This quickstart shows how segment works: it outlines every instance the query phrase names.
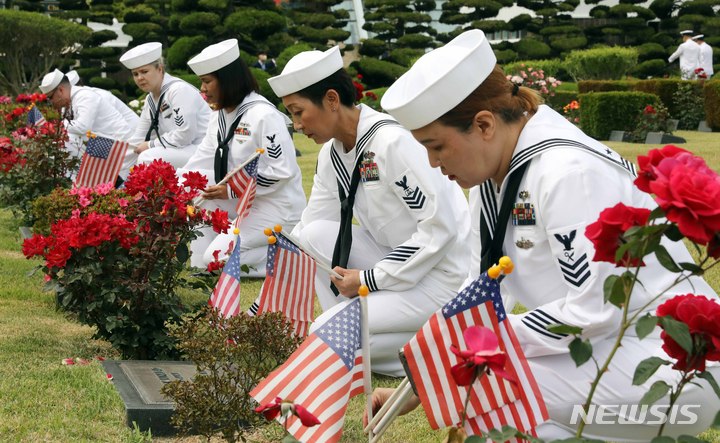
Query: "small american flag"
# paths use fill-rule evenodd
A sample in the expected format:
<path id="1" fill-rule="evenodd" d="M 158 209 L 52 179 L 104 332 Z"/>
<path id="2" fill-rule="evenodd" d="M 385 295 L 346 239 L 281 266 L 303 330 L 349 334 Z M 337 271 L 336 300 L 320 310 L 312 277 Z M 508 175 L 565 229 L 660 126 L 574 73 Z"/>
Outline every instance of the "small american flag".
<path id="1" fill-rule="evenodd" d="M 37 107 L 33 105 L 29 111 L 27 117 L 27 125 L 34 126 L 39 126 L 45 123 L 46 121 L 44 117 Z"/>
<path id="2" fill-rule="evenodd" d="M 409 376 L 413 379 L 430 424 L 433 429 L 456 425 L 461 422 L 461 416 L 468 389 L 456 384 L 449 369 L 460 361 L 449 349 L 453 343 L 460 349 L 466 349 L 462 333 L 465 329 L 474 325 L 483 326 L 492 330 L 498 338 L 500 348 L 507 356 L 506 371 L 514 378 L 515 384 L 494 375 L 485 376 L 473 384 L 467 411 L 470 419 L 466 427 L 471 433 L 509 425 L 524 432 L 533 432 L 535 427 L 548 419 L 548 413 L 538 386 L 532 374 L 506 314 L 500 294 L 500 284 L 485 273 L 467 287 L 428 320 L 421 330 L 404 346 L 403 351 L 408 362 Z"/>
<path id="3" fill-rule="evenodd" d="M 240 304 L 240 275 L 241 271 L 240 254 L 240 236 L 238 235 L 236 240 L 234 249 L 224 267 L 209 301 L 210 305 L 219 310 L 221 315 L 225 317 L 231 317 L 239 314 Z"/>
<path id="4" fill-rule="evenodd" d="M 297 335 L 303 338 L 307 335 L 310 323 L 314 320 L 314 280 L 316 269 L 315 261 L 292 242 L 280 233 L 275 233 L 276 243 L 268 245 L 266 272 L 266 279 L 263 285 L 260 297 L 258 314 L 265 312 L 282 312 L 293 324 Z"/>
<path id="5" fill-rule="evenodd" d="M 228 182 L 233 192 L 238 196 L 239 200 L 236 208 L 236 212 L 238 216 L 234 225 L 239 226 L 241 222 L 248 214 L 254 200 L 256 192 L 256 188 L 258 164 L 258 157 L 256 157 L 243 168 L 239 171 L 232 175 Z"/>
<path id="6" fill-rule="evenodd" d="M 115 183 L 126 153 L 128 147 L 128 143 L 123 141 L 114 140 L 99 136 L 88 138 L 85 152 L 83 155 L 78 175 L 74 184 L 77 187 L 91 187 L 108 182 Z"/>
<path id="7" fill-rule="evenodd" d="M 319 328 L 310 335 L 285 363 L 274 371 L 249 393 L 259 404 L 266 404 L 278 397 L 292 399 L 294 403 L 302 405 L 319 419 L 322 424 L 310 428 L 304 427 L 298 419 L 291 417 L 288 423 L 288 431 L 297 439 L 306 443 L 320 442 L 334 443 L 341 439 L 344 417 L 349 399 L 363 392 L 363 369 L 361 345 L 361 319 L 360 302 L 357 298 L 346 302 L 344 307 Z"/>

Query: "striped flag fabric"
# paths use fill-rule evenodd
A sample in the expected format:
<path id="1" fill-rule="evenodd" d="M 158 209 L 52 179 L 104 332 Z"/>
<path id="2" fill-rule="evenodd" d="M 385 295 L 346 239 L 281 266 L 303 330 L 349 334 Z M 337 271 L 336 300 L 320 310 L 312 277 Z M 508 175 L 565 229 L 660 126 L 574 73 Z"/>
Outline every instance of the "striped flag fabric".
<path id="1" fill-rule="evenodd" d="M 533 433 L 536 426 L 548 419 L 547 409 L 537 384 L 505 312 L 500 292 L 500 282 L 484 273 L 432 316 L 416 335 L 404 346 L 403 353 L 407 361 L 408 375 L 412 380 L 417 391 L 431 427 L 436 429 L 459 424 L 468 389 L 455 383 L 449 369 L 460 361 L 449 349 L 453 343 L 460 349 L 466 349 L 462 332 L 470 326 L 483 326 L 492 330 L 498 338 L 500 348 L 507 356 L 506 370 L 516 382 L 510 382 L 499 377 L 485 375 L 480 380 L 473 383 L 467 410 L 469 420 L 465 428 L 472 434 L 508 425 L 527 433 Z"/>
<path id="2" fill-rule="evenodd" d="M 209 305 L 219 310 L 221 315 L 225 317 L 231 317 L 237 315 L 240 310 L 240 276 L 241 272 L 240 253 L 240 235 L 238 234 L 236 239 L 234 248 L 223 269 L 209 301 Z"/>
<path id="3" fill-rule="evenodd" d="M 256 192 L 257 175 L 258 167 L 258 161 L 259 157 L 256 157 L 239 171 L 232 175 L 228 182 L 235 197 L 240 198 L 236 207 L 237 219 L 234 225 L 239 226 L 241 222 L 248 214 L 254 200 Z"/>
<path id="4" fill-rule="evenodd" d="M 39 126 L 45 123 L 47 121 L 37 107 L 33 105 L 29 111 L 27 117 L 27 125 L 32 126 Z"/>
<path id="5" fill-rule="evenodd" d="M 320 420 L 321 425 L 305 428 L 297 417 L 290 417 L 287 429 L 298 440 L 307 443 L 335 443 L 341 439 L 345 413 L 349 399 L 363 392 L 363 366 L 361 344 L 361 321 L 360 300 L 356 298 L 338 306 L 337 312 L 309 336 L 284 364 L 275 370 L 249 393 L 261 405 L 271 402 L 277 397 L 292 399 L 294 403 L 302 405 Z"/>
<path id="6" fill-rule="evenodd" d="M 128 143 L 123 141 L 115 140 L 99 136 L 96 136 L 88 138 L 85 152 L 82 158 L 79 172 L 74 184 L 77 187 L 93 187 L 97 185 L 109 182 L 114 184 L 122 165 L 128 147 Z"/>
<path id="7" fill-rule="evenodd" d="M 268 245 L 266 272 L 266 278 L 261 291 L 259 305 L 258 314 L 266 312 L 282 312 L 292 323 L 298 336 L 303 337 L 307 336 L 310 324 L 314 318 L 314 279 L 316 271 L 316 262 L 281 233 L 274 233 L 277 242 Z"/>

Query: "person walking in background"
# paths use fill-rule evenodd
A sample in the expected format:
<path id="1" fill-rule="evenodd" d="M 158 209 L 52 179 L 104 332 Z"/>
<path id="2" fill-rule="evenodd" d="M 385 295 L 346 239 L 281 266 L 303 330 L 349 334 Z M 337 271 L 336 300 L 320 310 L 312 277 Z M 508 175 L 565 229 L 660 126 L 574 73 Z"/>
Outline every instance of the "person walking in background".
<path id="1" fill-rule="evenodd" d="M 707 79 L 710 79 L 714 73 L 713 56 L 713 50 L 711 46 L 705 42 L 705 38 L 704 34 L 700 34 L 691 38 L 698 44 L 700 48 L 700 52 L 699 67 L 702 68 Z"/>
<path id="2" fill-rule="evenodd" d="M 695 33 L 691 30 L 685 30 L 680 32 L 680 33 L 684 42 L 679 45 L 677 49 L 667 60 L 671 63 L 678 59 L 680 59 L 679 63 L 681 78 L 685 80 L 691 80 L 696 78 L 695 70 L 699 67 L 700 59 L 700 48 L 692 39 L 692 34 Z"/>
<path id="3" fill-rule="evenodd" d="M 138 124 L 130 141 L 135 146 L 134 151 L 129 153 L 125 160 L 127 165 L 150 163 L 157 159 L 163 160 L 178 168 L 183 167 L 194 153 L 205 135 L 212 111 L 200 94 L 199 90 L 185 81 L 170 75 L 166 72 L 162 56 L 162 45 L 158 42 L 151 42 L 134 47 L 121 56 L 120 61 L 126 68 L 130 69 L 135 83 L 147 96 Z"/>
<path id="4" fill-rule="evenodd" d="M 280 223 L 285 229 L 292 229 L 298 222 L 306 201 L 293 141 L 287 128 L 288 118 L 258 92 L 258 84 L 240 55 L 237 39 L 230 39 L 207 47 L 198 55 L 188 61 L 189 66 L 202 82 L 201 90 L 216 110 L 211 117 L 205 137 L 182 170 L 197 171 L 207 176 L 209 184 L 202 196 L 205 200 L 203 207 L 210 209 L 217 207 L 227 211 L 231 219 L 235 217 L 238 198 L 227 184 L 217 185 L 228 173 L 241 164 L 260 148 L 266 149 L 258 161 L 256 194 L 249 213 L 239 225 L 241 262 L 250 267 L 249 277 L 264 277 L 266 268 L 267 238 L 263 230 Z M 213 237 L 213 229 L 203 229 L 204 236 L 192 242 L 191 266 L 205 267 L 214 260 L 213 253 L 219 250 L 219 260 L 227 258 L 228 245 L 238 237 L 231 232 Z"/>
<path id="5" fill-rule="evenodd" d="M 467 202 L 461 190 L 428 165 L 422 146 L 391 117 L 363 105 L 356 106 L 356 91 L 350 76 L 344 69 L 339 47 L 335 46 L 325 51 L 305 51 L 293 57 L 279 75 L 269 79 L 269 84 L 291 114 L 295 129 L 323 146 L 319 154 L 311 195 L 301 220 L 292 233 L 309 253 L 331 264 L 343 278 L 330 278 L 327 272 L 317 270 L 315 290 L 324 312 L 312 326 L 318 328 L 355 297 L 361 284 L 369 287 L 368 310 L 372 371 L 395 376 L 404 373 L 397 352 L 414 334 L 432 313 L 455 295 L 468 269 L 470 219 Z M 360 225 L 351 224 L 354 216 Z"/>
<path id="6" fill-rule="evenodd" d="M 256 61 L 252 66 L 252 67 L 260 69 L 264 71 L 270 71 L 270 72 L 274 71 L 276 67 L 276 63 L 274 59 L 268 57 L 267 53 L 265 51 L 261 51 L 258 53 L 258 57 Z"/>

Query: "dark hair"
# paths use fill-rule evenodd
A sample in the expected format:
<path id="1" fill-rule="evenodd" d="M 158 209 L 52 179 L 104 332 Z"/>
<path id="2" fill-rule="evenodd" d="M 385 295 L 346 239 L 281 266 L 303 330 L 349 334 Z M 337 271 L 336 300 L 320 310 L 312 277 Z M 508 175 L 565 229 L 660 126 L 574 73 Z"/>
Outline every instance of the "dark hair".
<path id="1" fill-rule="evenodd" d="M 240 57 L 229 64 L 212 73 L 217 78 L 220 88 L 220 96 L 218 106 L 221 108 L 237 107 L 250 92 L 259 92 L 258 84 L 245 62 Z"/>
<path id="2" fill-rule="evenodd" d="M 63 75 L 63 77 L 56 87 L 55 89 L 56 89 L 61 86 L 70 86 L 70 82 L 67 76 L 65 75 Z"/>
<path id="3" fill-rule="evenodd" d="M 338 93 L 340 99 L 340 103 L 345 106 L 350 107 L 354 106 L 356 95 L 356 91 L 351 78 L 345 70 L 342 68 L 329 76 L 297 92 L 297 94 L 310 100 L 316 105 L 322 107 L 322 101 L 327 91 L 332 89 Z"/>
<path id="4" fill-rule="evenodd" d="M 516 122 L 527 112 L 536 112 L 543 99 L 536 90 L 525 87 L 516 88 L 515 84 L 507 79 L 501 67 L 497 64 L 488 77 L 471 93 L 459 104 L 438 119 L 442 124 L 463 130 L 467 130 L 472 124 L 474 117 L 478 112 L 486 110 L 498 115 L 506 123 Z"/>

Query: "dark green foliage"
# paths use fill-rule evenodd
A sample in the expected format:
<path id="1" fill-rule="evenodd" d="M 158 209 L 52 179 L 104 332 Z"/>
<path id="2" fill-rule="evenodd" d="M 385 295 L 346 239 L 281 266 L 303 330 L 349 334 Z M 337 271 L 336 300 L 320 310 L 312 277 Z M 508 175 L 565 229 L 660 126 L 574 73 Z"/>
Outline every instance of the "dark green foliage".
<path id="1" fill-rule="evenodd" d="M 290 59 L 296 55 L 301 52 L 312 50 L 315 48 L 307 43 L 300 43 L 295 45 L 288 47 L 281 52 L 276 59 L 277 69 L 278 71 L 282 71 L 282 70 Z"/>
<path id="2" fill-rule="evenodd" d="M 150 18 L 154 16 L 156 13 L 153 9 L 145 5 L 140 5 L 133 8 L 126 9 L 122 20 L 126 23 L 138 23 L 150 21 Z"/>
<path id="3" fill-rule="evenodd" d="M 90 39 L 88 43 L 93 46 L 97 46 L 101 44 L 118 38 L 117 33 L 111 30 L 103 30 L 97 31 L 92 33 Z"/>
<path id="4" fill-rule="evenodd" d="M 88 80 L 87 83 L 88 86 L 96 87 L 102 89 L 108 90 L 118 87 L 118 83 L 113 78 L 107 77 L 101 77 L 93 77 Z"/>
<path id="5" fill-rule="evenodd" d="M 121 48 L 113 47 L 104 47 L 99 46 L 95 47 L 91 47 L 83 48 L 78 56 L 82 59 L 101 59 L 105 58 L 114 57 L 119 54 Z"/>
<path id="6" fill-rule="evenodd" d="M 199 35 L 197 36 L 187 37 L 182 37 L 175 41 L 167 52 L 166 61 L 170 68 L 175 69 L 187 69 L 187 61 L 193 56 L 199 53 L 203 48 L 209 44 L 209 40 L 205 36 Z"/>
<path id="7" fill-rule="evenodd" d="M 523 64 L 537 70 L 542 70 L 546 77 L 553 77 L 557 78 L 561 77 L 564 69 L 562 61 L 559 59 L 546 59 L 544 60 L 522 60 L 503 65 L 503 69 L 505 73 L 515 73 L 524 69 Z"/>
<path id="8" fill-rule="evenodd" d="M 164 33 L 163 28 L 159 25 L 153 23 L 149 23 L 128 23 L 123 26 L 123 32 L 133 37 L 133 43 L 142 43 L 155 40 L 161 40 Z"/>
<path id="9" fill-rule="evenodd" d="M 97 76 L 99 76 L 102 70 L 98 67 L 84 67 L 82 68 L 77 68 L 76 70 L 78 74 L 81 79 L 85 78 L 89 78 Z"/>
<path id="10" fill-rule="evenodd" d="M 705 101 L 703 93 L 703 85 L 698 82 L 681 82 L 672 97 L 674 107 L 672 116 L 679 120 L 678 129 L 696 130 L 700 121 L 705 119 Z"/>
<path id="11" fill-rule="evenodd" d="M 473 28 L 479 29 L 485 32 L 486 34 L 506 30 L 511 30 L 509 23 L 503 20 L 480 20 L 472 23 Z"/>
<path id="12" fill-rule="evenodd" d="M 183 17 L 180 22 L 179 25 L 180 30 L 185 34 L 190 35 L 208 35 L 208 31 L 213 29 L 216 26 L 220 24 L 220 17 L 218 14 L 207 12 L 194 12 Z"/>
<path id="13" fill-rule="evenodd" d="M 374 59 L 372 58 L 364 57 L 353 63 L 358 72 L 363 75 L 363 81 L 369 88 L 373 88 L 387 86 L 391 84 L 404 73 L 406 72 L 407 68 L 387 61 Z"/>
<path id="14" fill-rule="evenodd" d="M 291 31 L 292 34 L 298 36 L 300 39 L 310 43 L 318 44 L 323 46 L 327 44 L 330 39 L 336 42 L 345 40 L 350 36 L 349 32 L 342 30 L 333 28 L 317 29 L 307 26 L 298 26 Z"/>
<path id="15" fill-rule="evenodd" d="M 374 38 L 370 38 L 363 41 L 359 50 L 359 54 L 370 57 L 378 57 L 384 53 L 387 49 L 387 43 L 380 39 Z"/>
<path id="16" fill-rule="evenodd" d="M 651 79 L 640 81 L 635 84 L 633 89 L 637 91 L 652 93 L 659 97 L 664 106 L 669 110 L 670 114 L 673 118 L 677 118 L 677 109 L 674 102 L 674 96 L 680 84 L 684 82 L 676 78 L 670 78 L 666 79 L 662 78 Z"/>
<path id="17" fill-rule="evenodd" d="M 433 38 L 431 37 L 420 34 L 406 34 L 399 37 L 396 42 L 398 46 L 419 49 L 427 48 L 433 46 Z"/>
<path id="18" fill-rule="evenodd" d="M 424 51 L 421 49 L 403 48 L 398 48 L 390 52 L 389 60 L 400 65 L 404 66 L 409 68 L 416 60 L 424 54 Z"/>
<path id="19" fill-rule="evenodd" d="M 640 143 L 644 142 L 649 132 L 659 132 L 666 133 L 670 132 L 668 119 L 670 117 L 666 107 L 661 104 L 663 103 L 659 103 L 655 106 L 648 106 L 636 117 L 636 121 L 634 127 L 629 136 L 629 141 Z"/>
<path id="20" fill-rule="evenodd" d="M 587 80 L 577 82 L 579 93 L 599 92 L 620 91 L 632 91 L 636 82 L 635 80 L 627 81 Z"/>
<path id="21" fill-rule="evenodd" d="M 544 58 L 548 57 L 551 54 L 552 50 L 549 45 L 538 39 L 528 37 L 522 39 L 515 44 L 515 48 L 520 58 L 530 60 Z"/>
<path id="22" fill-rule="evenodd" d="M 514 50 L 510 49 L 504 50 L 494 50 L 494 53 L 499 64 L 503 64 L 511 62 L 517 60 L 518 54 Z"/>
<path id="23" fill-rule="evenodd" d="M 590 93 L 579 95 L 581 114 L 581 125 L 585 133 L 594 138 L 601 140 L 607 140 L 612 130 L 632 131 L 637 117 L 647 105 L 657 106 L 660 102 L 659 98 L 652 94 L 637 92 L 617 92 Z"/>
<path id="24" fill-rule="evenodd" d="M 237 34 L 242 34 L 248 36 L 253 40 L 264 40 L 269 36 L 286 28 L 286 20 L 283 16 L 276 12 L 272 11 L 257 10 L 245 8 L 238 10 L 226 18 L 224 22 L 225 27 L 231 32 Z"/>
<path id="25" fill-rule="evenodd" d="M 666 58 L 668 54 L 665 49 L 661 44 L 657 43 L 645 43 L 637 47 L 638 53 L 638 58 L 640 62 L 653 59 Z"/>
<path id="26" fill-rule="evenodd" d="M 651 59 L 642 62 L 638 65 L 632 70 L 632 75 L 638 78 L 644 79 L 654 77 L 661 77 L 666 71 L 666 61 L 662 59 Z"/>
<path id="27" fill-rule="evenodd" d="M 706 123 L 715 131 L 720 130 L 720 80 L 705 81 L 704 90 L 705 101 L 704 106 L 706 119 Z"/>
<path id="28" fill-rule="evenodd" d="M 267 81 L 270 76 L 275 74 L 269 73 L 258 68 L 250 68 L 252 74 L 256 79 L 258 83 L 260 90 L 260 94 L 277 106 L 282 102 L 275 94 Z"/>
<path id="29" fill-rule="evenodd" d="M 287 32 L 277 32 L 267 37 L 264 44 L 265 48 L 270 56 L 275 56 L 279 54 L 286 48 L 290 47 L 295 44 L 295 39 L 290 36 Z"/>
<path id="30" fill-rule="evenodd" d="M 262 423 L 263 417 L 252 410 L 257 404 L 248 393 L 274 369 L 285 361 L 298 346 L 300 340 L 293 335 L 291 326 L 280 313 L 269 313 L 253 317 L 242 313 L 230 318 L 224 318 L 215 311 L 206 308 L 197 314 L 184 317 L 182 323 L 170 325 L 171 336 L 178 342 L 177 347 L 187 359 L 196 364 L 198 372 L 192 381 L 172 381 L 163 387 L 162 392 L 174 400 L 176 407 L 172 421 L 184 433 L 197 433 L 209 439 L 219 432 L 226 441 L 234 442 L 241 438 L 245 428 Z"/>
<path id="31" fill-rule="evenodd" d="M 649 6 L 649 9 L 654 12 L 655 15 L 660 18 L 669 18 L 675 9 L 675 4 L 673 0 L 653 0 Z"/>
<path id="32" fill-rule="evenodd" d="M 558 112 L 562 114 L 563 112 L 563 107 L 567 105 L 574 100 L 578 100 L 578 93 L 573 91 L 558 91 L 556 90 L 554 95 L 546 97 L 546 104 L 548 105 Z"/>
<path id="33" fill-rule="evenodd" d="M 215 11 L 221 14 L 227 9 L 229 4 L 229 0 L 199 0 L 198 4 L 201 8 L 206 9 L 211 11 Z"/>

